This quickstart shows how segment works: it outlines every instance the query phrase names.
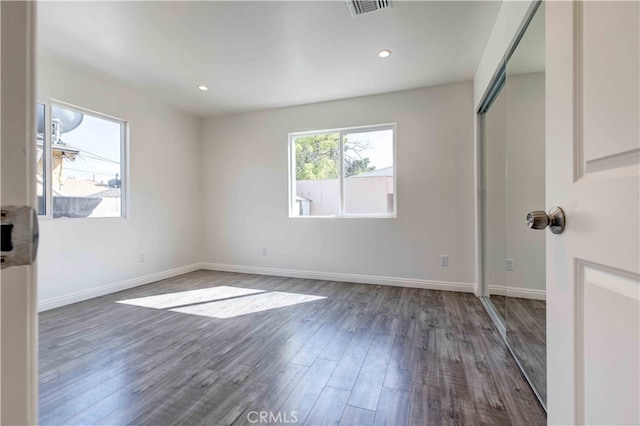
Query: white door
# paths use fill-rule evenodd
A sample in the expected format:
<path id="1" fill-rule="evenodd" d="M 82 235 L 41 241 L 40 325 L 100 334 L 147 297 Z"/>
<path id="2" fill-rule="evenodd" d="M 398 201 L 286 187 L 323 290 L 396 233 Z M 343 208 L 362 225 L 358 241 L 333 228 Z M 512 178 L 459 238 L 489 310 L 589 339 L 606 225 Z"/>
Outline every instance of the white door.
<path id="1" fill-rule="evenodd" d="M 34 206 L 35 199 L 34 153 L 35 149 L 34 48 L 35 3 L 1 1 L 0 6 L 0 60 L 1 72 L 0 87 L 1 93 L 0 148 L 0 199 L 2 206 Z M 37 424 L 37 318 L 35 265 L 27 266 L 15 266 L 0 270 L 0 425 Z"/>
<path id="2" fill-rule="evenodd" d="M 546 133 L 546 198 L 547 208 L 560 205 L 567 214 L 567 229 L 560 235 L 547 234 L 547 332 L 548 354 L 548 421 L 552 424 L 640 424 L 640 172 L 639 164 L 640 152 L 640 5 L 639 1 L 621 2 L 552 2 L 546 4 Z"/>

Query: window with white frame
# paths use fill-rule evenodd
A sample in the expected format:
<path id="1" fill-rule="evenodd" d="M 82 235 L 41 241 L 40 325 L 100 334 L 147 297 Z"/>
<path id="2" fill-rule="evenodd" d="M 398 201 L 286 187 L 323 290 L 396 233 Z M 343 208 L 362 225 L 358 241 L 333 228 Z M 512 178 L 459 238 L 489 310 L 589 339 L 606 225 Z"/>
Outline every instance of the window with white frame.
<path id="1" fill-rule="evenodd" d="M 37 178 L 38 214 L 55 218 L 66 217 L 70 218 L 119 217 L 124 216 L 124 183 L 126 131 L 126 125 L 124 121 L 75 107 L 53 103 L 38 103 L 37 108 L 36 172 Z"/>
<path id="2" fill-rule="evenodd" d="M 396 125 L 392 124 L 381 125 L 289 134 L 289 142 L 290 174 L 289 178 L 290 194 L 289 217 L 396 217 L 395 141 Z"/>

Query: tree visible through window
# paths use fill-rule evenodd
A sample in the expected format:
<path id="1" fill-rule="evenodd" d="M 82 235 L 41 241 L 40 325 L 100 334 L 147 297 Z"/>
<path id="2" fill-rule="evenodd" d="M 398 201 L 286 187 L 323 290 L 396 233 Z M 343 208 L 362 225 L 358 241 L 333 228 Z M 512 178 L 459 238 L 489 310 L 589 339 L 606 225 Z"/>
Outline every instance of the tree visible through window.
<path id="1" fill-rule="evenodd" d="M 395 214 L 394 154 L 394 125 L 365 128 L 346 129 L 323 133 L 296 134 L 290 137 L 292 172 L 296 175 L 291 177 L 292 197 L 292 205 L 290 209 L 292 216 L 339 216 L 343 215 L 382 216 L 391 216 Z"/>

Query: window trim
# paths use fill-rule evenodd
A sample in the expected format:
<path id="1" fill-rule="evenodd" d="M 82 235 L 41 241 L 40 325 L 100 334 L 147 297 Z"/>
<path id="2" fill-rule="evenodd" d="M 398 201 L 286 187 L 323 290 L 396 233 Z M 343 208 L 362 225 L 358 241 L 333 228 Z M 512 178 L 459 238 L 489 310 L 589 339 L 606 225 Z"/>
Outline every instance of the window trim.
<path id="1" fill-rule="evenodd" d="M 326 219 L 337 218 L 356 219 L 369 218 L 392 219 L 397 219 L 397 122 L 381 124 L 308 131 L 292 132 L 288 134 L 288 217 L 294 219 Z M 375 213 L 369 214 L 363 213 L 351 214 L 344 212 L 345 200 L 344 155 L 343 134 L 372 131 L 382 131 L 384 130 L 393 130 L 393 169 L 394 173 L 393 178 L 393 189 L 394 193 L 393 202 L 393 212 L 387 214 Z M 339 180 L 340 178 L 340 200 L 339 211 L 337 215 L 328 215 L 302 216 L 294 214 L 296 197 L 295 190 L 295 152 L 294 141 L 296 137 L 303 136 L 315 136 L 329 133 L 336 133 L 339 135 L 340 153 Z"/>
<path id="2" fill-rule="evenodd" d="M 112 220 L 127 219 L 129 216 L 129 202 L 130 186 L 129 177 L 130 173 L 129 160 L 129 148 L 130 122 L 124 119 L 53 98 L 48 98 L 44 100 L 37 100 L 36 105 L 44 105 L 45 109 L 45 142 L 43 148 L 43 155 L 46 155 L 45 167 L 43 171 L 46 175 L 46 180 L 45 190 L 42 194 L 46 197 L 44 201 L 45 211 L 45 215 L 38 215 L 38 219 L 51 220 Z M 121 188 L 121 216 L 103 217 L 69 218 L 67 217 L 53 218 L 52 160 L 52 149 L 51 145 L 52 131 L 51 125 L 52 119 L 52 107 L 54 106 L 69 109 L 120 125 L 120 140 Z"/>

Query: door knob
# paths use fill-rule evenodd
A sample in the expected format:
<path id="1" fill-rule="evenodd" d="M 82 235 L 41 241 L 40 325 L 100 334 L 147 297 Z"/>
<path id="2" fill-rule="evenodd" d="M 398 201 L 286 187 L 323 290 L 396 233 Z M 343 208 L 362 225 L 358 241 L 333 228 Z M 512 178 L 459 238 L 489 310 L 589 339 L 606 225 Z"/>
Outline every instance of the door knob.
<path id="1" fill-rule="evenodd" d="M 559 207 L 553 207 L 548 214 L 543 211 L 533 211 L 528 213 L 526 219 L 527 226 L 532 229 L 544 229 L 548 226 L 551 232 L 555 234 L 561 234 L 564 230 L 566 221 L 564 211 Z"/>

